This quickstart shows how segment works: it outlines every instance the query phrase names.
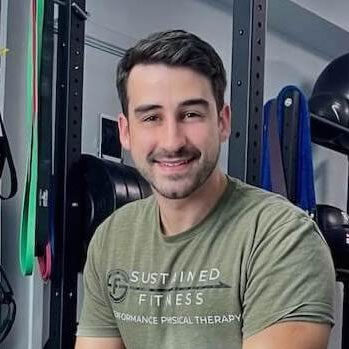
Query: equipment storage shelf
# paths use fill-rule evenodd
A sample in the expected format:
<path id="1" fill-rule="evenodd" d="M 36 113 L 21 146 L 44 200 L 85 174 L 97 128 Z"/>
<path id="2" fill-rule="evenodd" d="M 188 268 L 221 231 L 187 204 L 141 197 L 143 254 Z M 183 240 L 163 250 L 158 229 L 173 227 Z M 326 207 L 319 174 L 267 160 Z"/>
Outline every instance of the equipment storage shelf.
<path id="1" fill-rule="evenodd" d="M 349 155 L 349 129 L 336 123 L 326 119 L 313 114 L 311 114 L 311 121 L 312 141 L 317 144 L 331 149 L 344 154 Z"/>

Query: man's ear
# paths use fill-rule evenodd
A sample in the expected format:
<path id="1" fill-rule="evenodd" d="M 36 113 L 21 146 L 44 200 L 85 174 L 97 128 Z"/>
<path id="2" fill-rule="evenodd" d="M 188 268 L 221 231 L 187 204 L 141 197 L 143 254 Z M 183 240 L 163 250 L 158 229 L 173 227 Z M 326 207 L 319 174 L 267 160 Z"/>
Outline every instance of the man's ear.
<path id="1" fill-rule="evenodd" d="M 231 110 L 229 105 L 228 104 L 224 104 L 219 114 L 219 124 L 220 140 L 222 143 L 226 141 L 229 137 L 231 132 Z"/>
<path id="2" fill-rule="evenodd" d="M 130 144 L 129 129 L 128 120 L 126 116 L 122 113 L 120 113 L 118 119 L 118 125 L 120 141 L 123 148 L 129 151 L 130 151 Z"/>

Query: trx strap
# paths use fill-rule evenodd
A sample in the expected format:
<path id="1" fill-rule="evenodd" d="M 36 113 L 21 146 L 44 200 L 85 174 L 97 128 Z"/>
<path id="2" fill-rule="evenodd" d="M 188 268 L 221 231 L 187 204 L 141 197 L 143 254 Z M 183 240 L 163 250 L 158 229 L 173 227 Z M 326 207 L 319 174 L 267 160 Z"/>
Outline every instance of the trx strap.
<path id="1" fill-rule="evenodd" d="M 286 108 L 293 108 L 293 110 L 298 111 L 297 115 L 298 119 L 297 146 L 297 153 L 295 169 L 296 179 L 295 199 L 294 203 L 311 215 L 314 216 L 316 211 L 315 189 L 313 167 L 311 139 L 310 114 L 308 108 L 308 101 L 304 94 L 296 86 L 287 86 L 282 89 L 278 96 L 278 109 L 280 113 L 280 120 L 285 123 Z M 292 100 L 292 104 L 289 106 L 285 105 L 286 98 L 288 98 L 296 93 L 299 97 Z M 285 139 L 285 133 L 282 138 Z"/>
<path id="2" fill-rule="evenodd" d="M 283 182 L 285 179 L 288 198 L 295 204 L 310 214 L 314 214 L 316 209 L 311 143 L 310 126 L 310 117 L 306 98 L 298 88 L 293 86 L 286 86 L 279 94 L 277 98 L 277 117 L 279 137 L 279 141 L 282 151 L 282 160 L 279 161 L 283 168 L 273 165 L 271 148 L 274 147 L 274 163 L 275 161 L 275 149 L 280 147 L 276 145 L 272 146 L 270 140 L 274 141 L 270 131 L 275 129 L 271 124 L 273 119 L 271 110 L 272 100 L 265 105 L 264 110 L 263 144 L 262 159 L 262 167 L 261 186 L 266 189 L 280 193 L 280 189 L 277 185 L 275 188 L 272 178 L 276 176 L 280 176 L 279 181 Z"/>
<path id="3" fill-rule="evenodd" d="M 277 103 L 276 99 L 268 101 L 264 108 L 263 141 L 262 162 L 261 181 L 261 185 L 264 189 L 275 192 L 287 197 L 285 177 L 281 152 L 280 138 L 280 130 L 277 109 Z"/>
<path id="4" fill-rule="evenodd" d="M 38 163 L 38 78 L 40 73 L 39 58 L 41 55 L 41 38 L 43 19 L 44 0 L 31 0 L 31 13 L 29 23 L 27 58 L 26 87 L 26 116 L 27 130 L 29 130 L 28 140 L 28 154 L 26 168 L 26 177 L 22 209 L 20 232 L 20 264 L 22 275 L 32 275 L 35 247 L 36 212 Z"/>
<path id="5" fill-rule="evenodd" d="M 6 160 L 7 162 L 10 173 L 10 178 L 11 184 L 10 191 L 8 195 L 4 195 L 0 194 L 0 199 L 4 199 L 3 200 L 12 198 L 16 194 L 18 185 L 17 180 L 16 172 L 14 164 L 12 157 L 8 140 L 3 122 L 2 118 L 0 113 L 0 128 L 2 136 L 0 136 L 0 179 L 1 179 Z"/>
<path id="6" fill-rule="evenodd" d="M 284 112 L 282 136 L 282 153 L 286 179 L 288 196 L 291 202 L 295 203 L 297 195 L 296 192 L 296 184 L 297 180 L 296 176 L 297 160 L 298 143 L 299 105 L 299 101 L 300 95 L 298 91 L 293 89 L 288 89 L 283 96 L 284 103 L 281 106 Z"/>
<path id="7" fill-rule="evenodd" d="M 35 255 L 38 256 L 39 268 L 43 279 L 46 280 L 50 277 L 51 269 L 52 248 L 51 244 L 54 234 L 49 234 L 54 225 L 50 223 L 53 219 L 52 204 L 52 186 L 51 182 L 52 174 L 52 87 L 53 53 L 54 44 L 53 33 L 53 19 L 54 13 L 53 2 L 50 1 L 45 4 L 43 19 L 41 65 L 40 73 L 39 96 L 38 133 L 38 168 L 37 215 L 35 241 Z"/>

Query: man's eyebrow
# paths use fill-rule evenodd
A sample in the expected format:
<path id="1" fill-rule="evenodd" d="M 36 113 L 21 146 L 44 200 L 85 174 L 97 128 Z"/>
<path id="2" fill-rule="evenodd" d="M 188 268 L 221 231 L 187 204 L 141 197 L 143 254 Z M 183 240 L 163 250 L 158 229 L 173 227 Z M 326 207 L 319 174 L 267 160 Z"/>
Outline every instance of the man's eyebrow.
<path id="1" fill-rule="evenodd" d="M 179 104 L 180 107 L 185 107 L 189 106 L 200 105 L 206 108 L 206 110 L 209 106 L 209 102 L 206 100 L 202 98 L 192 98 L 194 99 L 189 99 L 184 101 Z"/>
<path id="2" fill-rule="evenodd" d="M 179 107 L 185 107 L 197 105 L 201 105 L 206 108 L 210 107 L 209 106 L 209 102 L 206 100 L 202 98 L 193 98 L 191 99 L 185 100 L 179 104 Z M 145 104 L 143 105 L 137 106 L 134 110 L 134 114 L 144 113 L 158 109 L 162 109 L 162 106 L 157 104 Z"/>
<path id="3" fill-rule="evenodd" d="M 161 105 L 153 104 L 144 104 L 146 105 L 141 105 L 135 108 L 134 111 L 135 114 L 140 113 L 145 113 L 153 110 L 162 108 Z"/>

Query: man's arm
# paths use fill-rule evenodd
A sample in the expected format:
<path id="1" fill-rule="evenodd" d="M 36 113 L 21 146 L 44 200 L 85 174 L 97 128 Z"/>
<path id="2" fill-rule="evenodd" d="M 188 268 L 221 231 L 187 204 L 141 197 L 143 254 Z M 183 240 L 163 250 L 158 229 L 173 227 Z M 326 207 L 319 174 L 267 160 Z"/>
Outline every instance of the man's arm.
<path id="1" fill-rule="evenodd" d="M 125 347 L 123 343 L 121 338 L 116 337 L 108 338 L 83 337 L 77 337 L 75 347 L 75 349 L 102 349 L 100 348 L 107 349 L 125 349 Z"/>
<path id="2" fill-rule="evenodd" d="M 328 341 L 331 329 L 330 325 L 305 322 L 293 322 L 286 322 L 273 325 L 244 340 L 243 345 L 243 349 L 322 349 L 327 349 Z"/>

